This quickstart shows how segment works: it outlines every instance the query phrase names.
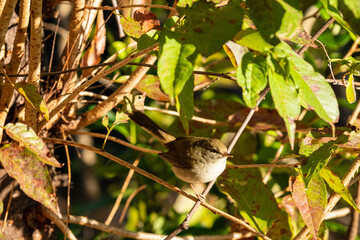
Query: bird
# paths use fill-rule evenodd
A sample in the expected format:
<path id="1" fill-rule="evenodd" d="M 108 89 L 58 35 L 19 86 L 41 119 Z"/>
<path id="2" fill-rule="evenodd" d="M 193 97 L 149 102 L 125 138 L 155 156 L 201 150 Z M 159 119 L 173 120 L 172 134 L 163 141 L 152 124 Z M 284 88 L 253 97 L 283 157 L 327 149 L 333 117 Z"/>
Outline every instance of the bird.
<path id="1" fill-rule="evenodd" d="M 133 109 L 132 111 L 127 113 L 130 119 L 157 139 L 169 150 L 166 152 L 159 153 L 158 156 L 171 164 L 172 170 L 179 179 L 190 184 L 198 198 L 203 201 L 204 197 L 197 192 L 193 184 L 198 183 L 206 183 L 214 180 L 225 170 L 227 158 L 232 156 L 227 152 L 227 148 L 223 142 L 216 138 L 212 138 L 192 136 L 185 136 L 175 137 L 160 127 L 151 119 L 147 115 L 141 111 Z"/>

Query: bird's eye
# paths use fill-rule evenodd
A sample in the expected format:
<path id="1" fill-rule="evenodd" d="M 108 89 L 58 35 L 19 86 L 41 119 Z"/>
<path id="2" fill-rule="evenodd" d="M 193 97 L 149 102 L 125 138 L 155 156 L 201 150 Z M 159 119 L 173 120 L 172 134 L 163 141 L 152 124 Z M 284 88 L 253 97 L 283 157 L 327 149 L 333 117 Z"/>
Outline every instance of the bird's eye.
<path id="1" fill-rule="evenodd" d="M 219 152 L 214 149 L 210 149 L 210 152 L 214 153 L 218 153 Z"/>

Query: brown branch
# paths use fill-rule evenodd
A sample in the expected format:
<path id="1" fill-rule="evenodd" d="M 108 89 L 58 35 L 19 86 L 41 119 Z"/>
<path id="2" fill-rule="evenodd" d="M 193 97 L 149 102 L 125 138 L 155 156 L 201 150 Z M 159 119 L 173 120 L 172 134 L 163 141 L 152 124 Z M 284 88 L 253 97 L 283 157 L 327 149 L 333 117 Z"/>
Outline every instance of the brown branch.
<path id="1" fill-rule="evenodd" d="M 78 129 L 86 126 L 93 123 L 112 109 L 120 102 L 123 100 L 124 95 L 130 93 L 132 89 L 136 86 L 146 73 L 150 69 L 147 67 L 139 67 L 133 72 L 127 82 L 123 84 L 110 95 L 106 101 L 104 101 L 91 110 L 83 114 L 77 127 Z M 143 63 L 152 64 L 156 61 L 157 57 L 154 55 L 149 55 L 144 58 Z"/>
<path id="2" fill-rule="evenodd" d="M 110 225 L 111 221 L 112 221 L 115 214 L 119 207 L 123 196 L 127 188 L 134 173 L 134 170 L 131 169 L 128 174 L 126 178 L 119 194 L 111 211 L 105 222 L 105 225 Z M 133 165 L 136 166 L 137 166 L 139 162 L 142 155 L 140 153 L 140 156 L 134 161 Z"/>
<path id="3" fill-rule="evenodd" d="M 351 222 L 347 232 L 347 237 L 346 239 L 350 240 L 354 240 L 356 239 L 358 234 L 359 220 L 359 212 L 358 212 L 354 209 L 352 209 Z M 360 184 L 358 181 L 357 188 L 357 192 L 355 200 L 355 203 L 359 208 L 360 204 Z"/>
<path id="4" fill-rule="evenodd" d="M 160 240 L 164 239 L 165 235 L 159 235 L 150 233 L 140 232 L 134 232 L 106 225 L 93 219 L 90 219 L 86 217 L 80 216 L 70 216 L 70 223 L 76 224 L 89 227 L 100 231 L 109 233 L 118 236 L 127 238 L 138 239 L 143 239 Z M 251 233 L 231 233 L 229 234 L 220 235 L 200 236 L 195 236 L 190 239 L 197 240 L 230 240 L 250 238 L 256 236 Z M 176 240 L 189 240 L 189 237 L 177 237 Z"/>
<path id="5" fill-rule="evenodd" d="M 313 42 L 328 28 L 335 20 L 332 16 L 317 32 L 311 39 L 312 43 Z M 309 45 L 304 45 L 297 53 L 298 55 L 302 55 L 309 47 Z"/>
<path id="6" fill-rule="evenodd" d="M 0 69 L 4 67 L 5 55 L 6 55 L 5 48 L 5 36 L 8 29 L 9 24 L 17 3 L 17 0 L 7 0 L 6 3 L 2 0 L 1 5 L 3 5 L 3 9 L 1 9 L 2 13 L 1 11 L 0 21 L 2 25 L 0 29 Z"/>
<path id="7" fill-rule="evenodd" d="M 24 0 L 20 1 L 19 12 L 19 20 L 15 37 L 13 50 L 10 62 L 10 69 L 7 70 L 11 73 L 17 73 L 22 58 L 24 54 L 25 44 L 25 39 L 30 17 L 30 0 Z M 14 91 L 15 90 L 11 87 L 1 86 L 0 89 L 1 94 L 0 99 L 0 142 L 1 144 L 3 133 L 3 127 L 5 123 L 7 117 Z M 12 81 L 15 82 L 15 77 Z M 6 87 L 6 91 L 5 91 L 4 87 Z"/>
<path id="8" fill-rule="evenodd" d="M 73 233 L 71 231 L 59 217 L 54 213 L 45 207 L 41 205 L 41 210 L 44 216 L 50 220 L 55 223 L 55 224 L 64 234 L 69 240 L 75 240 L 77 239 Z"/>
<path id="9" fill-rule="evenodd" d="M 271 163 L 273 165 L 275 165 L 279 160 L 280 162 L 280 157 L 283 151 L 284 147 L 284 143 L 282 143 L 279 147 Z M 266 184 L 268 181 L 270 177 L 271 173 L 273 169 L 273 167 L 269 168 L 263 179 L 263 183 Z"/>
<path id="10" fill-rule="evenodd" d="M 37 89 L 39 88 L 41 68 L 41 51 L 42 37 L 41 39 L 42 33 L 42 0 L 32 0 L 30 7 L 31 8 L 30 15 L 31 15 L 30 22 L 30 47 L 29 70 L 29 76 L 27 82 L 32 85 Z M 36 132 L 38 132 L 38 124 L 37 111 L 27 100 L 25 103 L 25 120 L 28 126 L 32 128 Z"/>
<path id="11" fill-rule="evenodd" d="M 7 205 L 4 218 L 3 223 L 1 230 L 1 233 L 3 233 L 5 229 L 7 221 L 9 211 L 13 195 L 13 193 L 15 186 L 15 182 L 17 181 L 13 180 L 12 182 L 12 186 L 9 196 L 8 204 Z"/>
<path id="12" fill-rule="evenodd" d="M 134 150 L 146 153 L 157 154 L 161 153 L 161 151 L 150 149 L 140 147 L 136 146 L 112 136 L 108 136 L 108 140 L 118 143 Z M 71 131 L 70 134 L 81 135 L 86 135 L 105 139 L 107 135 L 103 134 L 90 132 L 76 131 Z"/>
<path id="13" fill-rule="evenodd" d="M 59 144 L 64 144 L 92 151 L 113 161 L 127 168 L 131 169 L 140 174 L 164 186 L 173 191 L 178 193 L 195 202 L 197 202 L 198 198 L 189 194 L 177 187 L 167 182 L 144 170 L 134 166 L 131 164 L 104 151 L 100 149 L 71 141 L 53 138 L 44 138 L 43 141 L 47 142 L 51 142 Z M 264 235 L 253 228 L 244 221 L 231 215 L 220 210 L 210 205 L 205 202 L 200 202 L 201 205 L 213 212 L 233 222 L 242 226 L 254 234 L 267 240 L 270 239 Z"/>
<path id="14" fill-rule="evenodd" d="M 296 163 L 294 164 L 255 164 L 237 165 L 227 165 L 227 168 L 237 169 L 250 168 L 258 168 L 262 167 L 277 168 L 290 168 L 300 166 L 300 163 Z"/>
<path id="15" fill-rule="evenodd" d="M 135 59 L 144 55 L 154 50 L 158 47 L 158 43 L 155 44 L 149 47 L 134 54 L 128 56 L 123 60 L 117 64 L 114 65 L 100 73 L 94 76 L 89 81 L 86 77 L 83 82 L 78 83 L 74 91 L 62 99 L 62 100 L 51 112 L 50 110 L 49 116 L 50 120 L 52 118 L 63 110 L 65 106 L 75 98 L 77 97 L 80 92 L 86 89 L 94 83 L 96 82 L 105 76 L 111 73 L 117 69 L 121 67 L 122 67 Z M 39 124 L 39 128 L 41 129 L 46 124 L 46 120 L 44 118 Z"/>

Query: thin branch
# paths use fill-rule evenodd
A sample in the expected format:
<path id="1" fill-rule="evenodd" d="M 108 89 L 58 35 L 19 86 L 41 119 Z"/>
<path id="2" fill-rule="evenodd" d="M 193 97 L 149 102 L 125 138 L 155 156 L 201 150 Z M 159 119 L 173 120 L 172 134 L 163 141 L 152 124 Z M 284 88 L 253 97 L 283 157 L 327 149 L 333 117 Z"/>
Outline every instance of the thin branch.
<path id="1" fill-rule="evenodd" d="M 300 163 L 297 163 L 293 164 L 255 164 L 237 165 L 227 165 L 227 168 L 237 169 L 252 168 L 259 168 L 263 167 L 276 168 L 289 168 L 296 167 L 301 165 Z"/>
<path id="2" fill-rule="evenodd" d="M 279 147 L 271 163 L 271 164 L 276 166 L 275 164 L 280 160 L 280 157 L 283 151 L 284 147 L 284 143 L 282 143 Z M 269 168 L 263 179 L 263 183 L 266 184 L 270 178 L 271 173 L 273 169 L 273 167 Z M 276 165 L 278 166 L 280 165 Z"/>
<path id="3" fill-rule="evenodd" d="M 134 54 L 128 56 L 123 60 L 117 64 L 114 65 L 100 73 L 94 76 L 90 79 L 86 78 L 78 84 L 77 85 L 73 92 L 68 95 L 64 98 L 62 100 L 49 114 L 49 119 L 51 119 L 52 118 L 62 110 L 63 110 L 65 106 L 75 98 L 76 98 L 81 91 L 83 91 L 96 82 L 105 76 L 111 73 L 117 69 L 122 67 L 135 59 L 144 55 L 154 50 L 158 47 L 158 43 L 155 44 Z M 39 124 L 39 129 L 41 129 L 46 124 L 46 120 L 44 118 Z"/>
<path id="4" fill-rule="evenodd" d="M 86 217 L 80 216 L 75 216 L 71 215 L 70 218 L 70 223 L 76 224 L 89 227 L 100 231 L 109 233 L 118 236 L 126 238 L 139 239 L 144 240 L 142 239 L 155 240 L 160 240 L 164 239 L 165 235 L 159 235 L 150 233 L 142 232 L 134 232 L 106 225 L 93 219 L 90 219 Z M 190 238 L 186 236 L 184 237 L 176 237 L 175 240 L 227 240 L 244 239 L 254 237 L 255 235 L 251 233 L 232 233 L 228 234 L 221 235 L 199 236 L 195 236 Z"/>
<path id="5" fill-rule="evenodd" d="M 311 39 L 312 43 L 313 42 L 328 28 L 335 20 L 332 16 L 317 32 Z M 302 55 L 309 47 L 309 45 L 304 45 L 298 52 L 297 51 L 298 55 Z"/>
<path id="6" fill-rule="evenodd" d="M 161 153 L 161 151 L 150 149 L 139 147 L 131 144 L 127 142 L 112 136 L 108 136 L 108 140 L 118 143 L 134 150 L 146 153 L 157 154 Z M 107 135 L 103 134 L 91 132 L 77 131 L 71 131 L 70 134 L 79 135 L 86 135 L 94 137 L 101 138 L 105 139 Z"/>
<path id="7" fill-rule="evenodd" d="M 111 222 L 120 205 L 122 198 L 127 188 L 134 173 L 134 170 L 131 169 L 128 174 L 126 178 L 119 194 L 111 211 L 105 222 L 105 225 L 110 225 Z M 136 166 L 137 166 L 140 160 L 141 156 L 141 155 L 134 161 L 133 165 Z"/>
<path id="8" fill-rule="evenodd" d="M 41 48 L 42 40 L 41 36 L 42 28 L 42 0 L 32 0 L 30 7 L 31 8 L 30 15 L 31 15 L 30 22 L 30 47 L 29 70 L 29 76 L 27 82 L 35 87 L 35 89 L 39 89 L 40 78 L 41 68 Z M 38 132 L 38 126 L 37 111 L 27 100 L 25 103 L 25 120 L 28 126 L 29 126 L 36 132 Z"/>
<path id="9" fill-rule="evenodd" d="M 83 114 L 77 127 L 77 128 L 81 128 L 93 123 L 112 109 L 119 103 L 121 102 L 125 94 L 130 93 L 140 81 L 149 69 L 148 67 L 144 67 L 140 66 L 131 75 L 129 79 L 111 94 L 106 101 L 104 101 L 89 111 Z M 154 55 L 149 54 L 144 58 L 143 62 L 147 64 L 152 64 L 156 61 L 157 57 Z"/>
<path id="10" fill-rule="evenodd" d="M 135 7 L 142 8 L 160 8 L 165 9 L 170 11 L 173 16 L 177 13 L 177 12 L 176 8 L 170 7 L 171 6 L 152 4 L 133 4 L 129 5 L 121 5 L 114 7 L 109 6 L 95 7 L 89 6 L 85 6 L 86 9 L 98 10 L 102 10 L 113 11 L 122 9 L 127 8 L 137 8 Z"/>
<path id="11" fill-rule="evenodd" d="M 13 193 L 15 186 L 15 181 L 16 180 L 12 181 L 12 186 L 9 196 L 8 204 L 7 205 L 4 218 L 3 223 L 1 230 L 1 232 L 4 232 L 6 225 L 9 211 L 12 199 Z"/>
<path id="12" fill-rule="evenodd" d="M 347 232 L 347 240 L 354 240 L 356 239 L 358 234 L 359 220 L 359 212 L 358 212 L 354 209 L 352 209 L 351 222 Z M 355 201 L 356 206 L 360 207 L 360 184 L 358 181 L 357 187 L 357 191 Z"/>
<path id="13" fill-rule="evenodd" d="M 77 239 L 73 233 L 71 231 L 59 217 L 54 213 L 45 207 L 41 205 L 41 209 L 44 216 L 50 220 L 55 223 L 55 224 L 64 234 L 69 240 L 75 240 Z"/>
<path id="14" fill-rule="evenodd" d="M 140 174 L 164 186 L 173 191 L 178 193 L 195 202 L 197 202 L 198 198 L 189 194 L 177 187 L 159 178 L 152 174 L 151 174 L 144 170 L 134 166 L 131 164 L 104 151 L 100 149 L 79 143 L 71 141 L 54 138 L 44 138 L 43 141 L 47 142 L 51 142 L 60 144 L 64 144 L 92 151 L 121 165 L 127 168 L 131 169 Z M 246 229 L 258 236 L 268 240 L 270 239 L 264 235 L 253 228 L 244 221 L 231 215 L 220 210 L 205 202 L 200 202 L 201 205 L 213 212 L 233 222 L 242 226 Z"/>
<path id="15" fill-rule="evenodd" d="M 119 219 L 118 223 L 121 225 L 125 217 L 127 210 L 130 205 L 130 204 L 133 199 L 137 194 L 138 193 L 146 188 L 146 185 L 143 185 L 141 186 L 131 193 L 131 194 L 128 198 L 121 213 L 121 215 Z"/>

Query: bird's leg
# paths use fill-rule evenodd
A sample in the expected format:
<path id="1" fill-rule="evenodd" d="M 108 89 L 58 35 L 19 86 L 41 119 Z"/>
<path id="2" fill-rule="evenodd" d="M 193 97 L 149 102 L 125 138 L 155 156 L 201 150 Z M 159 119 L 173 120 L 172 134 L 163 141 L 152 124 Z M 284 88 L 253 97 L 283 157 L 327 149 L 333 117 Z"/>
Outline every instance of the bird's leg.
<path id="1" fill-rule="evenodd" d="M 195 194 L 201 202 L 205 202 L 205 197 L 201 194 L 198 193 L 195 188 L 193 184 L 191 182 L 190 185 L 195 193 Z"/>

